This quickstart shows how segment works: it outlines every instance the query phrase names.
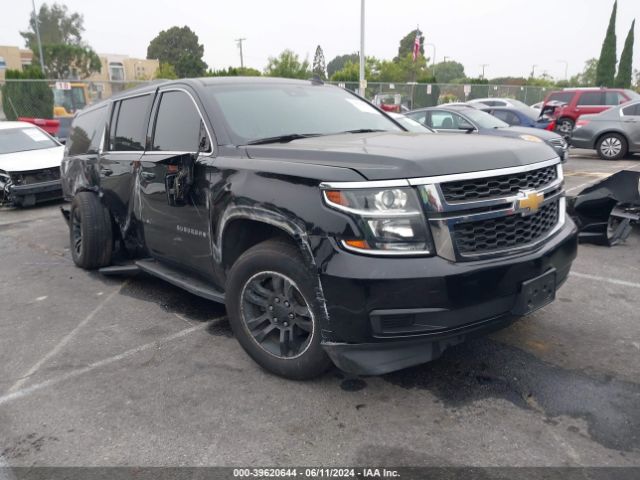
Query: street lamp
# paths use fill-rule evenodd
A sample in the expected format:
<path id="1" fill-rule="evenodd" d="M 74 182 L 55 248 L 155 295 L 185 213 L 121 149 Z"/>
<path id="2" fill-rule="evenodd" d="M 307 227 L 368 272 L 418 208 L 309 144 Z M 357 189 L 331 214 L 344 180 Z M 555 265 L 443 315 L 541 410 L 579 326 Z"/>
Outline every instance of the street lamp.
<path id="1" fill-rule="evenodd" d="M 481 78 L 484 79 L 485 77 L 485 67 L 487 67 L 490 65 L 488 64 L 481 64 L 480 66 L 482 69 L 482 74 Z"/>
<path id="2" fill-rule="evenodd" d="M 359 81 L 359 94 L 364 97 L 366 88 L 365 85 L 365 35 L 364 31 L 365 25 L 365 0 L 361 0 L 361 14 L 360 37 L 360 48 Z"/>
<path id="3" fill-rule="evenodd" d="M 433 49 L 433 58 L 432 63 L 434 68 L 435 68 L 436 60 L 436 45 L 432 43 L 424 43 L 424 46 L 431 46 Z"/>

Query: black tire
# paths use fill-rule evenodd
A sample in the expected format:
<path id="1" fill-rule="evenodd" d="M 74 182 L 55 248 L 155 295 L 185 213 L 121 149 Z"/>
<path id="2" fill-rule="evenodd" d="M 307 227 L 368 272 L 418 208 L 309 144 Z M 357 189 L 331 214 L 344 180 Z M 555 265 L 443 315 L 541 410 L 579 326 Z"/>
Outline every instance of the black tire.
<path id="1" fill-rule="evenodd" d="M 570 136 L 575 126 L 575 124 L 573 120 L 569 118 L 560 118 L 556 124 L 556 132 L 564 136 Z"/>
<path id="2" fill-rule="evenodd" d="M 110 265 L 112 255 L 113 245 L 112 223 L 109 212 L 96 195 L 90 192 L 80 192 L 74 196 L 71 205 L 69 224 L 71 253 L 75 264 L 79 267 L 90 270 Z"/>
<path id="3" fill-rule="evenodd" d="M 310 379 L 324 373 L 332 363 L 320 345 L 321 337 L 320 319 L 324 308 L 317 298 L 316 287 L 318 280 L 313 274 L 295 246 L 280 240 L 269 240 L 250 248 L 234 263 L 229 274 L 226 292 L 226 307 L 232 329 L 241 346 L 263 368 L 282 377 L 298 380 Z"/>
<path id="4" fill-rule="evenodd" d="M 614 133 L 606 133 L 599 138 L 596 147 L 597 152 L 600 157 L 605 160 L 618 160 L 622 158 L 627 154 L 628 146 L 626 139 L 622 135 Z"/>

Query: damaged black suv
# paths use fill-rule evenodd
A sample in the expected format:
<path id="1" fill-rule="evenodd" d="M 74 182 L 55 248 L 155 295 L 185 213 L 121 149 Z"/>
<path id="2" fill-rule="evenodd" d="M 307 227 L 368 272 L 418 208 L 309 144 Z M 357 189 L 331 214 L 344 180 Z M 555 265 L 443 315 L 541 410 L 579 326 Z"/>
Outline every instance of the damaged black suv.
<path id="1" fill-rule="evenodd" d="M 408 132 L 390 116 L 348 91 L 316 81 L 256 78 L 217 78 L 163 82 L 128 91 L 80 112 L 74 120 L 62 167 L 64 195 L 72 201 L 68 217 L 72 256 L 77 266 L 113 274 L 141 270 L 212 301 L 224 302 L 235 336 L 250 356 L 263 367 L 282 376 L 299 379 L 312 377 L 325 371 L 332 361 L 346 371 L 362 374 L 380 374 L 435 359 L 446 348 L 479 333 L 494 330 L 549 303 L 567 276 L 577 248 L 576 227 L 565 214 L 562 166 L 555 152 L 544 144 L 501 138 Z"/>

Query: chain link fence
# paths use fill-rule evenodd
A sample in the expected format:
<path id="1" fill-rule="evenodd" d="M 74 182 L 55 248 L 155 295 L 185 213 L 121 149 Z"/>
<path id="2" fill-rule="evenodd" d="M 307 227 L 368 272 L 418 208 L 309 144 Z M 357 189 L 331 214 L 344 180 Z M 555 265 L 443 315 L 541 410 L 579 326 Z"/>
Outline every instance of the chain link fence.
<path id="1" fill-rule="evenodd" d="M 0 80 L 0 120 L 14 120 L 19 117 L 60 119 L 61 124 L 68 124 L 76 111 L 125 90 L 149 83 L 145 81 L 121 82 L 34 80 Z M 475 98 L 502 97 L 517 99 L 529 105 L 543 100 L 549 90 L 541 87 L 523 86 L 403 83 L 379 83 L 369 82 L 365 92 L 366 98 L 377 103 L 381 100 L 412 109 L 453 102 L 464 102 Z M 327 82 L 357 92 L 359 82 Z"/>

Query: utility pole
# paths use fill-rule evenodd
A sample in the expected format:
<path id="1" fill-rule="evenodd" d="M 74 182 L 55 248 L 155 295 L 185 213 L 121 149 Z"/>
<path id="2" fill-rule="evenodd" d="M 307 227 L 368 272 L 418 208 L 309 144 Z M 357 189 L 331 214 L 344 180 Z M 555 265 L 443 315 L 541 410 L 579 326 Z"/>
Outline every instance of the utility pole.
<path id="1" fill-rule="evenodd" d="M 361 0 L 361 9 L 360 42 L 360 48 L 359 71 L 359 94 L 364 98 L 366 86 L 365 83 L 365 32 L 365 0 Z"/>
<path id="2" fill-rule="evenodd" d="M 538 65 L 534 65 L 536 64 L 532 65 L 531 78 L 535 78 L 535 68 L 539 66 Z"/>
<path id="3" fill-rule="evenodd" d="M 240 60 L 242 70 L 244 68 L 243 57 L 243 41 L 247 40 L 245 39 L 247 38 L 237 38 L 236 41 L 239 48 L 240 56 Z"/>
<path id="4" fill-rule="evenodd" d="M 433 56 L 432 63 L 433 67 L 435 67 L 436 61 L 436 45 L 433 43 L 425 43 L 424 46 L 431 46 L 433 49 Z"/>
<path id="5" fill-rule="evenodd" d="M 45 70 L 43 54 L 40 34 L 39 29 L 39 23 L 38 16 L 36 10 L 35 4 L 35 0 L 32 0 L 33 13 L 34 17 L 35 28 L 37 39 L 39 52 L 39 56 L 40 64 L 43 75 L 45 74 Z"/>
<path id="6" fill-rule="evenodd" d="M 480 65 L 482 69 L 482 74 L 481 78 L 484 79 L 485 77 L 485 67 L 487 67 L 490 65 L 488 64 L 482 64 Z"/>

